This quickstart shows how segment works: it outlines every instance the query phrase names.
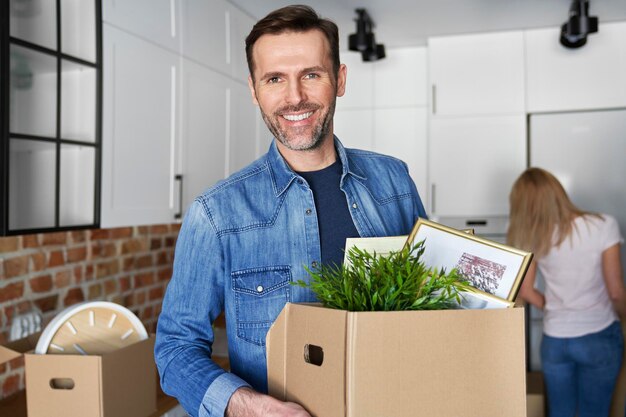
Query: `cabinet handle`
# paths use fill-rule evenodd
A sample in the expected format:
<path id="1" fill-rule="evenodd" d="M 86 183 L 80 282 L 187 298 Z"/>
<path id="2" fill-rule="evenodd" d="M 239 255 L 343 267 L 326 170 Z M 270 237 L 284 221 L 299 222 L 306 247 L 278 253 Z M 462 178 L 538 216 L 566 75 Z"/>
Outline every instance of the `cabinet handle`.
<path id="1" fill-rule="evenodd" d="M 179 189 L 179 210 L 178 212 L 174 214 L 174 219 L 178 219 L 177 220 L 182 218 L 183 204 L 183 175 L 179 174 L 178 174 L 174 176 L 175 181 L 179 181 L 180 184 Z"/>
<path id="2" fill-rule="evenodd" d="M 170 0 L 170 21 L 171 37 L 174 38 L 176 37 L 176 0 Z"/>
<path id="3" fill-rule="evenodd" d="M 437 104 L 436 89 L 436 85 L 434 84 L 433 83 L 431 87 L 432 89 L 432 114 L 435 115 L 436 113 Z"/>

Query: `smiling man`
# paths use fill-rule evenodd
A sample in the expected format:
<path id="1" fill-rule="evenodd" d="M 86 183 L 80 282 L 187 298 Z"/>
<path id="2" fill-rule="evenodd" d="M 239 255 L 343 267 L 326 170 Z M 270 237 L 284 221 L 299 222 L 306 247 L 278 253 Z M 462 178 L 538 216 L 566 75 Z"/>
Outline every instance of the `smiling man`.
<path id="1" fill-rule="evenodd" d="M 347 74 L 345 65 L 340 64 L 337 26 L 307 6 L 288 6 L 271 13 L 256 24 L 246 40 L 246 51 L 250 73 L 249 84 L 253 102 L 260 107 L 263 118 L 274 138 L 267 153 L 247 167 L 218 183 L 197 198 L 187 212 L 177 242 L 173 275 L 167 290 L 158 324 L 155 355 L 163 390 L 178 399 L 191 416 L 282 416 L 305 417 L 310 415 L 298 404 L 281 402 L 267 395 L 265 336 L 286 302 L 317 302 L 310 289 L 289 285 L 295 281 L 309 279 L 306 267 L 315 269 L 322 265 L 341 265 L 346 237 L 408 235 L 417 217 L 425 217 L 423 205 L 405 164 L 394 158 L 370 152 L 344 148 L 334 133 L 333 121 L 336 99 L 344 94 Z M 226 318 L 231 372 L 225 372 L 212 361 L 213 322 L 223 310 Z"/>

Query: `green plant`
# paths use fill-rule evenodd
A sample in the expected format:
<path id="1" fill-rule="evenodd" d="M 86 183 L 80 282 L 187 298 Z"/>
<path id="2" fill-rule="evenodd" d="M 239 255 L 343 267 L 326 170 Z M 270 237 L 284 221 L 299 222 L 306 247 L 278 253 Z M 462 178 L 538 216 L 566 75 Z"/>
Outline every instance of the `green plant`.
<path id="1" fill-rule="evenodd" d="M 400 251 L 392 252 L 387 256 L 380 256 L 375 253 L 371 254 L 355 247 L 348 251 L 349 266 L 322 266 L 313 270 L 307 269 L 311 279 L 307 282 L 300 280 L 291 284 L 303 287 L 308 287 L 315 293 L 322 304 L 326 307 L 351 311 L 387 311 L 410 310 L 431 310 L 453 308 L 460 302 L 460 293 L 472 289 L 455 268 L 446 273 L 443 268 L 438 271 L 426 267 L 421 259 L 425 249 L 423 240 L 411 247 L 407 246 Z"/>

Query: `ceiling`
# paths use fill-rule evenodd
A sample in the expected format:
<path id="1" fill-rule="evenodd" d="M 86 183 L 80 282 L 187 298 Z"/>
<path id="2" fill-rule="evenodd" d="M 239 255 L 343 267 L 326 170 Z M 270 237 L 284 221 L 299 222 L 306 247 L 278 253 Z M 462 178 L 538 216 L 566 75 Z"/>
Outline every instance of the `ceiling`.
<path id="1" fill-rule="evenodd" d="M 376 25 L 374 32 L 378 43 L 382 43 L 387 47 L 418 46 L 426 44 L 426 39 L 431 36 L 559 26 L 566 21 L 571 0 L 322 0 L 308 1 L 304 0 L 299 3 L 311 5 L 319 14 L 332 20 L 339 25 L 342 50 L 347 48 L 346 41 L 349 34 L 355 31 L 355 8 L 365 8 Z M 599 17 L 601 31 L 603 22 L 626 20 L 626 0 L 590 0 L 590 15 Z M 258 19 L 275 9 L 294 3 L 294 1 L 274 0 L 229 0 L 254 17 Z"/>

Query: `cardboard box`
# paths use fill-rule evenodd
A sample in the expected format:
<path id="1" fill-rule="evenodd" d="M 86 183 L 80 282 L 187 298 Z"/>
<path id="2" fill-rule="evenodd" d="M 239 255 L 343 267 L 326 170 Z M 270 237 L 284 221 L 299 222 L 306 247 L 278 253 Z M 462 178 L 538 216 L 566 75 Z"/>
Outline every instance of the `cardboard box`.
<path id="1" fill-rule="evenodd" d="M 527 375 L 527 417 L 545 417 L 546 415 L 545 391 L 544 387 L 543 376 L 541 372 L 529 372 Z"/>
<path id="2" fill-rule="evenodd" d="M 267 335 L 268 382 L 270 394 L 277 398 L 302 404 L 313 416 L 324 417 L 434 417 L 526 417 L 526 382 L 524 312 L 522 307 L 488 310 L 457 310 L 394 312 L 349 312 L 324 308 L 320 306 L 287 303 Z"/>
<path id="3" fill-rule="evenodd" d="M 40 355 L 32 353 L 38 339 L 38 334 L 0 347 L 0 364 L 24 355 L 25 359 L 27 410 L 29 417 L 140 417 L 147 416 L 156 411 L 156 369 L 153 356 L 154 337 L 100 356 L 62 355 Z"/>

